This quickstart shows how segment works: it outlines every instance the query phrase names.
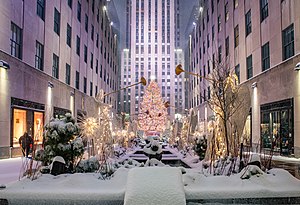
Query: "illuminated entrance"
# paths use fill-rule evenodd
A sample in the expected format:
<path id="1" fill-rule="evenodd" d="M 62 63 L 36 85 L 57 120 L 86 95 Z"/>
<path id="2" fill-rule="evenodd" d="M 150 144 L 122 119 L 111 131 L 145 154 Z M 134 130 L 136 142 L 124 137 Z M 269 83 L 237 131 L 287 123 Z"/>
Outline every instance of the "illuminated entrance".
<path id="1" fill-rule="evenodd" d="M 274 152 L 278 152 L 282 155 L 290 155 L 294 153 L 294 147 L 293 124 L 293 102 L 292 98 L 287 100 L 281 101 L 263 105 L 261 107 L 261 141 L 263 148 L 268 149 L 273 149 Z"/>
<path id="2" fill-rule="evenodd" d="M 26 131 L 30 136 L 34 137 L 35 143 L 40 144 L 42 144 L 43 140 L 44 115 L 44 105 L 19 99 L 13 98 L 12 99 L 12 133 L 11 146 L 14 147 L 19 147 L 19 139 Z M 38 109 L 38 108 L 42 108 L 43 109 Z"/>

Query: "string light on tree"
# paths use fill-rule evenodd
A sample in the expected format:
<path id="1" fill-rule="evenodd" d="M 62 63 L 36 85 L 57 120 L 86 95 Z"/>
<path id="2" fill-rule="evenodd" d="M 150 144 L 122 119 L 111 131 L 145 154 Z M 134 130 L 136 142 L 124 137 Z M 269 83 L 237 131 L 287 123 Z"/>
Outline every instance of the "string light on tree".
<path id="1" fill-rule="evenodd" d="M 156 82 L 152 80 L 147 88 L 146 87 L 145 94 L 143 100 L 140 105 L 140 110 L 138 118 L 138 126 L 140 130 L 147 131 L 156 131 L 160 132 L 164 131 L 167 117 L 167 109 L 161 96 L 160 88 Z"/>

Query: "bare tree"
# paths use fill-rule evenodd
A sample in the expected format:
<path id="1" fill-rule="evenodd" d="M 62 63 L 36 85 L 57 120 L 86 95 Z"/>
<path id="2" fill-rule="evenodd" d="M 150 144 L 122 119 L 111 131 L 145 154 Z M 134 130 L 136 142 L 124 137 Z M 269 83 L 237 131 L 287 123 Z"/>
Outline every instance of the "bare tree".
<path id="1" fill-rule="evenodd" d="M 247 116 L 249 112 L 250 104 L 250 94 L 248 88 L 244 85 L 239 84 L 237 75 L 233 71 L 230 67 L 228 61 L 225 60 L 221 62 L 212 62 L 214 68 L 212 72 L 209 76 L 209 78 L 205 78 L 210 85 L 211 97 L 207 102 L 210 109 L 215 113 L 216 121 L 216 125 L 220 129 L 218 129 L 216 134 L 224 138 L 225 143 L 226 147 L 226 155 L 229 156 L 229 155 L 236 156 L 238 155 L 238 148 L 240 143 L 240 139 L 246 120 Z"/>
<path id="2" fill-rule="evenodd" d="M 208 105 L 215 115 L 214 130 L 211 140 L 215 140 L 210 145 L 213 153 L 209 153 L 209 155 L 227 156 L 231 155 L 236 157 L 238 154 L 238 149 L 243 130 L 250 107 L 250 93 L 248 87 L 243 84 L 239 84 L 237 75 L 234 72 L 230 67 L 228 58 L 219 61 L 213 61 L 213 71 L 207 76 L 203 76 L 190 72 L 184 71 L 180 64 L 176 68 L 176 74 L 178 75 L 182 72 L 184 72 L 204 79 L 204 83 L 205 87 L 209 86 L 210 90 L 210 99 L 207 100 Z M 205 96 L 201 96 L 206 101 Z"/>

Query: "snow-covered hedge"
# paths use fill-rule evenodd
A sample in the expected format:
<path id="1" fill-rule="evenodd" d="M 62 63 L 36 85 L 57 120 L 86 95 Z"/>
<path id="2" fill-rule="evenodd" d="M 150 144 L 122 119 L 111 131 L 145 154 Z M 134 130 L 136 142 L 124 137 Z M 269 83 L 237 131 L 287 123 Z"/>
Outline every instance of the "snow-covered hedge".
<path id="1" fill-rule="evenodd" d="M 83 172 L 81 173 L 90 172 L 94 172 L 99 170 L 100 165 L 98 160 L 97 157 L 91 157 L 91 158 L 84 160 L 80 161 L 77 166 L 76 168 L 76 172 Z"/>

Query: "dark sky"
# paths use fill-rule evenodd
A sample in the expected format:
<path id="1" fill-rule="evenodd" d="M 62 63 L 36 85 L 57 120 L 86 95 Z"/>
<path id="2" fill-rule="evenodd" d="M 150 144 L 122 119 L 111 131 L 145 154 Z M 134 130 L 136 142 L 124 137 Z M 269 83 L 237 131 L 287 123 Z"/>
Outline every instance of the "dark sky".
<path id="1" fill-rule="evenodd" d="M 183 36 L 184 34 L 188 25 L 189 27 L 189 21 L 193 7 L 199 3 L 199 0 L 180 0 L 180 12 L 181 20 L 180 18 L 181 24 L 181 32 Z M 125 48 L 124 47 L 124 45 L 125 37 L 121 35 L 124 34 L 125 34 L 125 16 L 126 18 L 125 12 L 126 0 L 113 0 L 117 11 L 120 23 L 121 43 L 121 49 Z M 184 38 L 184 36 L 181 37 Z M 175 0 L 171 0 L 173 1 Z"/>

